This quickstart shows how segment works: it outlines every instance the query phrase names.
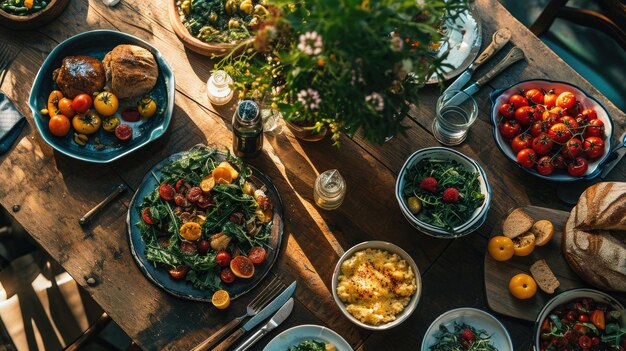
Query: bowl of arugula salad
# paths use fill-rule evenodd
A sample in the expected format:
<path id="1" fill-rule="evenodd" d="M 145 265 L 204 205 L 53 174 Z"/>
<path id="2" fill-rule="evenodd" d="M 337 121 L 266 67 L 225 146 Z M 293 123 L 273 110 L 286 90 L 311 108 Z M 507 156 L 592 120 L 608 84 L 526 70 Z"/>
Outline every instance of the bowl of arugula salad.
<path id="1" fill-rule="evenodd" d="M 409 157 L 400 171 L 396 184 L 396 197 L 403 214 L 410 224 L 420 231 L 428 235 L 440 238 L 455 238 L 467 235 L 479 228 L 486 219 L 491 199 L 491 190 L 485 171 L 476 161 L 453 149 L 442 147 L 433 147 L 418 150 Z"/>

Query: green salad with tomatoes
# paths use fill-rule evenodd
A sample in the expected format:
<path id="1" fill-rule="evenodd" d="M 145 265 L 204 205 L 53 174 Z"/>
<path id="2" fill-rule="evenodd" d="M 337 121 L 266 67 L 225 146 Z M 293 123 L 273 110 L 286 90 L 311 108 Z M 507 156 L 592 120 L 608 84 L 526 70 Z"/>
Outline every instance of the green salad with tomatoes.
<path id="1" fill-rule="evenodd" d="M 491 334 L 485 330 L 479 330 L 469 324 L 454 322 L 454 323 L 451 329 L 442 324 L 439 328 L 439 332 L 435 336 L 436 342 L 429 347 L 430 351 L 496 351 L 498 350 L 493 344 L 491 340 Z"/>
<path id="2" fill-rule="evenodd" d="M 420 221 L 442 228 L 454 234 L 454 228 L 464 224 L 471 219 L 475 210 L 484 204 L 485 196 L 481 191 L 478 172 L 469 171 L 457 161 L 432 158 L 425 158 L 410 166 L 405 175 L 405 185 L 401 192 L 406 204 L 413 215 Z"/>
<path id="3" fill-rule="evenodd" d="M 141 220 L 136 225 L 146 246 L 145 254 L 148 260 L 156 266 L 167 270 L 172 279 L 185 280 L 198 289 L 212 291 L 219 290 L 221 283 L 230 284 L 237 279 L 248 279 L 254 275 L 254 267 L 263 263 L 267 256 L 268 242 L 272 235 L 273 205 L 264 187 L 256 188 L 251 179 L 252 171 L 239 159 L 216 148 L 194 147 L 182 157 L 163 167 L 160 176 L 152 175 L 159 184 L 136 209 L 141 215 Z"/>
<path id="4" fill-rule="evenodd" d="M 48 6 L 50 0 L 0 0 L 0 9 L 10 14 L 20 16 L 24 16 L 29 15 L 42 10 Z"/>

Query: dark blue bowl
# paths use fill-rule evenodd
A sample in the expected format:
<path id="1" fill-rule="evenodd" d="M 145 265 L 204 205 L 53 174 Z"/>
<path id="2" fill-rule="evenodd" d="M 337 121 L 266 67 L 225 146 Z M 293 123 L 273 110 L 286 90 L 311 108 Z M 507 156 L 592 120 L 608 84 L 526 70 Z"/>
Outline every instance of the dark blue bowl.
<path id="1" fill-rule="evenodd" d="M 42 65 L 34 81 L 29 100 L 29 104 L 38 129 L 44 140 L 56 150 L 68 156 L 84 161 L 98 163 L 108 163 L 124 156 L 136 150 L 163 135 L 167 129 L 171 120 L 174 105 L 175 83 L 173 72 L 161 53 L 145 41 L 131 35 L 111 30 L 95 30 L 76 35 L 67 39 L 54 48 Z M 49 93 L 57 87 L 52 78 L 52 71 L 61 66 L 62 58 L 72 55 L 86 55 L 102 60 L 107 53 L 119 44 L 130 44 L 140 46 L 152 52 L 158 64 L 159 74 L 156 85 L 151 92 L 147 94 L 153 98 L 157 104 L 157 113 L 149 119 L 136 122 L 122 122 L 130 125 L 133 129 L 133 138 L 126 142 L 119 142 L 114 135 L 101 129 L 94 134 L 89 136 L 89 141 L 85 146 L 81 146 L 74 142 L 72 129 L 65 137 L 56 137 L 50 133 L 48 125 L 49 117 L 40 113 L 41 108 L 46 108 Z M 136 105 L 139 98 L 134 98 L 121 100 L 117 115 L 127 107 Z M 96 136 L 107 147 L 98 151 L 94 142 Z"/>

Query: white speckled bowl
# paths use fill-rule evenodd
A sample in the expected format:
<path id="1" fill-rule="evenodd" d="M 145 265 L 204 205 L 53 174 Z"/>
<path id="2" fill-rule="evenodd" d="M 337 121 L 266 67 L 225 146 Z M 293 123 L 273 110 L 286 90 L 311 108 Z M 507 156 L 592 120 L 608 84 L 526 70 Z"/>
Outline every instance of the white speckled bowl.
<path id="1" fill-rule="evenodd" d="M 354 246 L 344 253 L 340 258 L 335 268 L 332 280 L 332 291 L 334 300 L 344 315 L 353 323 L 365 329 L 372 330 L 384 330 L 392 328 L 402 323 L 413 313 L 417 306 L 421 294 L 422 288 L 421 276 L 419 270 L 411 256 L 399 247 L 391 243 L 382 241 L 367 241 Z M 357 319 L 348 312 L 344 304 L 339 298 L 337 294 L 338 278 L 341 273 L 341 267 L 344 261 L 352 256 L 357 252 L 366 249 L 377 249 L 398 255 L 408 263 L 414 273 L 416 281 L 416 290 L 407 306 L 397 315 L 395 320 L 385 324 L 375 325 L 364 323 Z"/>

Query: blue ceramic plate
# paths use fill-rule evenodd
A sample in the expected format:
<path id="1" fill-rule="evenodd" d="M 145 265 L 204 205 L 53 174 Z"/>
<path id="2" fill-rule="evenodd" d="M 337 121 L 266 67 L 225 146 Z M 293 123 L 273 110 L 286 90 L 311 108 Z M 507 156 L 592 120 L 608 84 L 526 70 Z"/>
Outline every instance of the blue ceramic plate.
<path id="1" fill-rule="evenodd" d="M 165 268 L 158 268 L 148 261 L 145 255 L 146 244 L 142 239 L 139 231 L 135 224 L 141 221 L 141 215 L 137 208 L 142 202 L 144 197 L 148 195 L 159 185 L 153 174 L 160 178 L 161 170 L 164 166 L 178 160 L 188 152 L 184 151 L 170 156 L 157 164 L 149 170 L 131 200 L 127 217 L 127 226 L 128 236 L 131 252 L 142 273 L 156 285 L 171 294 L 181 298 L 192 300 L 210 302 L 212 294 L 211 292 L 197 289 L 184 280 L 178 281 L 172 279 Z M 269 178 L 253 167 L 249 166 L 252 170 L 251 182 L 258 188 L 264 185 L 268 188 L 266 192 L 274 206 L 272 233 L 269 243 L 270 249 L 267 250 L 267 259 L 260 265 L 255 266 L 255 273 L 251 279 L 238 279 L 231 285 L 222 284 L 222 288 L 228 291 L 232 300 L 254 288 L 268 273 L 277 258 L 283 232 L 283 206 L 281 197 Z M 200 145 L 193 148 L 207 147 Z"/>
<path id="2" fill-rule="evenodd" d="M 295 346 L 304 341 L 311 340 L 324 342 L 333 344 L 337 351 L 351 351 L 353 350 L 349 344 L 338 334 L 330 329 L 317 325 L 301 325 L 289 329 L 279 334 L 270 341 L 263 350 L 266 351 L 287 350 L 291 347 Z"/>
<path id="3" fill-rule="evenodd" d="M 541 178 L 554 181 L 563 182 L 574 181 L 584 179 L 592 179 L 599 175 L 605 162 L 611 153 L 611 142 L 613 127 L 613 123 L 608 112 L 600 102 L 580 88 L 569 83 L 538 79 L 519 82 L 505 89 L 497 90 L 490 94 L 490 98 L 492 102 L 491 119 L 493 130 L 493 135 L 498 147 L 506 156 L 510 160 L 526 172 Z M 499 106 L 505 102 L 507 102 L 511 95 L 519 93 L 522 90 L 527 90 L 532 88 L 543 89 L 547 91 L 554 89 L 558 92 L 571 91 L 582 104 L 584 108 L 592 108 L 596 111 L 598 119 L 604 122 L 606 138 L 605 141 L 605 152 L 598 160 L 590 160 L 587 172 L 581 177 L 574 177 L 569 175 L 566 170 L 556 170 L 551 174 L 547 176 L 541 175 L 534 169 L 523 168 L 517 161 L 516 156 L 510 145 L 501 135 L 498 129 L 499 117 Z"/>
<path id="4" fill-rule="evenodd" d="M 44 140 L 57 151 L 74 158 L 88 162 L 101 163 L 107 163 L 126 155 L 163 135 L 169 126 L 174 105 L 175 85 L 174 76 L 171 68 L 159 51 L 146 42 L 131 35 L 116 31 L 108 30 L 95 30 L 82 33 L 69 38 L 58 45 L 48 56 L 42 65 L 34 81 L 29 100 L 29 104 L 38 129 Z M 50 133 L 48 125 L 49 117 L 40 113 L 41 109 L 46 107 L 48 97 L 51 91 L 57 88 L 52 79 L 52 72 L 61 66 L 62 59 L 67 56 L 74 55 L 86 55 L 102 60 L 106 54 L 119 44 L 131 44 L 143 47 L 152 52 L 159 66 L 159 75 L 156 85 L 151 92 L 147 94 L 153 98 L 157 104 L 157 113 L 151 119 L 134 122 L 122 122 L 130 125 L 133 129 L 133 138 L 126 142 L 119 142 L 114 135 L 101 129 L 94 134 L 89 136 L 89 141 L 85 146 L 81 146 L 74 142 L 72 128 L 66 137 L 56 137 Z M 140 97 L 121 100 L 117 115 L 127 107 L 135 106 Z M 94 140 L 97 136 L 105 147 L 98 151 Z"/>

